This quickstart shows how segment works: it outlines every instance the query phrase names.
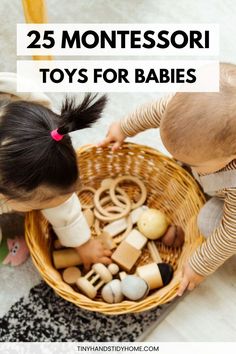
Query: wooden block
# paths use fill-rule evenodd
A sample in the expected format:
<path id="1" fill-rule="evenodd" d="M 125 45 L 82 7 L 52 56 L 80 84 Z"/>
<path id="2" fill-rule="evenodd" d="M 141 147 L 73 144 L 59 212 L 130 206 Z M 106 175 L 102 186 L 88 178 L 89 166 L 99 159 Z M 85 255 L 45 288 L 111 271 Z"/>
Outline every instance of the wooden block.
<path id="1" fill-rule="evenodd" d="M 120 267 L 126 271 L 130 271 L 140 256 L 141 255 L 141 251 L 137 249 L 125 241 L 123 241 L 117 248 L 113 254 L 112 253 L 111 259 L 120 266 Z"/>
<path id="2" fill-rule="evenodd" d="M 133 229 L 124 240 L 132 246 L 139 250 L 141 250 L 145 245 L 147 243 L 148 239 L 140 233 L 137 229 Z"/>

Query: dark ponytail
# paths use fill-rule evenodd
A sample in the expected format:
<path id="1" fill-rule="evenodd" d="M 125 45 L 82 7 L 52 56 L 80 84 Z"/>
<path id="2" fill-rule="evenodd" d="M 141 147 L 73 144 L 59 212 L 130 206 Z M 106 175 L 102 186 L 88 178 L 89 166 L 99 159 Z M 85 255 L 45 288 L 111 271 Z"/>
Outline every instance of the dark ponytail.
<path id="1" fill-rule="evenodd" d="M 69 188 L 78 180 L 79 174 L 76 154 L 73 148 L 70 137 L 67 133 L 81 129 L 88 128 L 100 118 L 104 107 L 106 103 L 106 95 L 97 99 L 97 95 L 86 94 L 81 103 L 77 105 L 74 99 L 70 98 L 66 98 L 65 102 L 62 106 L 61 115 L 56 114 L 51 110 L 39 104 L 26 101 L 11 101 L 0 106 L 0 193 L 14 199 L 27 199 L 37 187 L 43 185 L 66 191 Z M 65 135 L 61 141 L 55 141 L 51 136 L 51 131 L 56 129 L 61 131 L 58 133 Z"/>
<path id="2" fill-rule="evenodd" d="M 66 98 L 63 104 L 61 109 L 60 124 L 57 130 L 59 134 L 63 135 L 80 129 L 89 128 L 93 124 L 99 119 L 107 101 L 106 95 L 102 96 L 96 100 L 98 94 L 92 95 L 87 93 L 80 105 L 76 105 L 74 98 Z"/>

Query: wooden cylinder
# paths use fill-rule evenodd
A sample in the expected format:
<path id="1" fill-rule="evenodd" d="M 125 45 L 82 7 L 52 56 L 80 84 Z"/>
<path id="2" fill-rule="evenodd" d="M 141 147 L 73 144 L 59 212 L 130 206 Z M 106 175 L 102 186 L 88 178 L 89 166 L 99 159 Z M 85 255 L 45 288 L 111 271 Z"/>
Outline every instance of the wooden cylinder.
<path id="1" fill-rule="evenodd" d="M 147 282 L 150 289 L 156 289 L 162 287 L 163 287 L 163 283 L 161 275 L 157 264 L 155 263 L 151 263 L 146 265 L 138 267 L 136 271 L 136 274 Z"/>
<path id="2" fill-rule="evenodd" d="M 72 285 L 76 284 L 76 282 L 81 276 L 81 272 L 79 268 L 75 267 L 69 267 L 64 270 L 62 276 L 64 281 L 68 284 Z"/>
<path id="3" fill-rule="evenodd" d="M 67 268 L 69 267 L 78 265 L 82 263 L 80 258 L 76 250 L 72 248 L 68 248 L 66 249 L 53 251 L 53 259 L 54 265 L 56 269 Z"/>

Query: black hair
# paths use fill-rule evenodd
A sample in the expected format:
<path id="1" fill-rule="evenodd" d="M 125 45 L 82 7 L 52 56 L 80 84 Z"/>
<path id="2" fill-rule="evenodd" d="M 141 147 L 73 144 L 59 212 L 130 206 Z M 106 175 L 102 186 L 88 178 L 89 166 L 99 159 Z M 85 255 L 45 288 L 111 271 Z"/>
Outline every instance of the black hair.
<path id="1" fill-rule="evenodd" d="M 85 94 L 83 101 L 77 105 L 74 98 L 66 98 L 61 109 L 61 114 L 56 114 L 51 110 L 37 103 L 26 101 L 13 101 L 5 102 L 0 108 L 0 192 L 6 196 L 13 199 L 23 199 L 38 187 L 43 185 L 56 188 L 63 190 L 68 188 L 78 181 L 79 175 L 76 153 L 72 145 L 71 139 L 68 133 L 81 129 L 88 128 L 99 119 L 107 101 L 105 94 L 97 99 L 97 95 Z M 56 141 L 52 138 L 50 132 L 56 128 L 59 133 L 65 135 L 60 141 Z"/>

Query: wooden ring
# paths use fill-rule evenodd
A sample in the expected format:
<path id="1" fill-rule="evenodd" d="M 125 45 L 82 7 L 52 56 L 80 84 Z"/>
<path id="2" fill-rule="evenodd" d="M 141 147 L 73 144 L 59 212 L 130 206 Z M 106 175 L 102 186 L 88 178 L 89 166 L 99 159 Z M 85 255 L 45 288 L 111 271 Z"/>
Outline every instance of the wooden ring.
<path id="1" fill-rule="evenodd" d="M 114 211 L 119 213 L 109 213 L 109 216 L 106 216 L 102 214 L 100 214 L 98 210 L 94 209 L 94 213 L 95 217 L 101 221 L 109 222 L 110 221 L 114 221 L 119 219 L 125 216 L 129 213 L 129 210 L 121 208 L 122 207 L 114 206 L 108 206 L 106 210 Z"/>
<path id="2" fill-rule="evenodd" d="M 106 196 L 100 200 L 100 205 L 103 209 L 103 213 L 101 213 L 105 216 L 111 216 L 111 214 L 108 210 L 109 207 L 106 207 L 106 204 L 113 200 L 111 200 L 111 196 L 109 195 L 107 196 Z M 121 195 L 117 195 L 118 200 L 126 202 L 126 197 L 125 197 Z M 127 205 L 122 203 L 123 207 L 123 209 L 126 207 L 126 206 Z M 114 205 L 117 207 L 121 208 L 121 206 Z M 119 188 L 118 188 L 119 190 L 121 189 Z M 122 190 L 121 191 L 122 193 Z"/>
<path id="3" fill-rule="evenodd" d="M 123 176 L 119 177 L 112 182 L 110 189 L 110 195 L 113 202 L 115 204 L 119 206 L 122 206 L 120 201 L 118 199 L 115 192 L 117 188 L 118 184 L 126 180 L 131 181 L 138 185 L 141 191 L 141 196 L 138 202 L 132 202 L 131 205 L 131 209 L 135 209 L 141 206 L 145 201 L 147 197 L 147 190 L 143 182 L 138 179 L 137 177 L 131 176 Z"/>
<path id="4" fill-rule="evenodd" d="M 94 197 L 94 201 L 95 207 L 99 213 L 99 215 L 104 215 L 111 218 L 107 219 L 104 219 L 104 220 L 105 221 L 116 220 L 122 217 L 127 215 L 130 212 L 131 208 L 131 202 L 128 196 L 125 192 L 125 191 L 120 188 L 118 189 L 117 187 L 117 190 L 121 195 L 124 199 L 126 203 L 126 205 L 125 205 L 119 201 L 118 196 L 117 198 L 119 205 L 116 202 L 115 205 L 117 206 L 121 208 L 122 208 L 123 211 L 121 212 L 119 217 L 117 217 L 117 214 L 112 213 L 108 213 L 107 209 L 106 209 L 101 205 L 100 198 L 103 193 L 108 190 L 110 190 L 106 187 L 100 187 L 95 193 Z M 101 217 L 100 220 L 103 220 Z"/>
<path id="5" fill-rule="evenodd" d="M 96 190 L 94 188 L 87 186 L 85 186 L 81 188 L 77 194 L 79 198 L 79 195 L 86 191 L 88 191 L 94 194 L 95 194 Z M 80 200 L 81 207 L 82 209 L 93 208 L 94 206 L 94 200 L 92 203 L 88 204 L 83 204 Z"/>

